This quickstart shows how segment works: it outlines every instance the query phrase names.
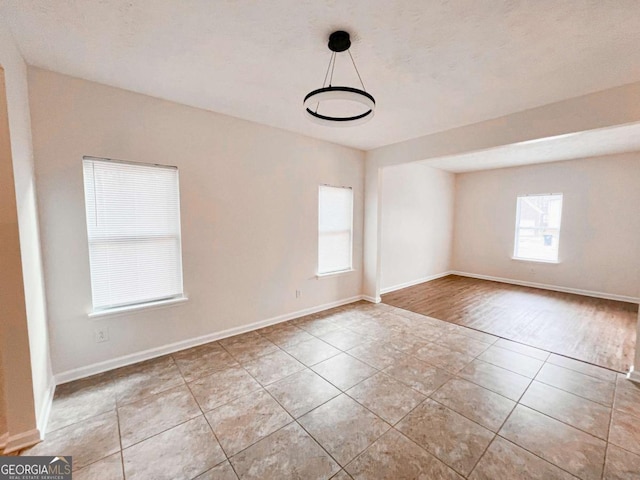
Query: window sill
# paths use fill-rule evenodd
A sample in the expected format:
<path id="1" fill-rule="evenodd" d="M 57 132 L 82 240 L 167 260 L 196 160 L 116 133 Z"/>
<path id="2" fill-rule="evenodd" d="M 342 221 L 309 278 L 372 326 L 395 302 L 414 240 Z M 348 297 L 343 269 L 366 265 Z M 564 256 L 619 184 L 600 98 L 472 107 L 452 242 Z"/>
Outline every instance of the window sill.
<path id="1" fill-rule="evenodd" d="M 141 304 L 118 307 L 90 312 L 88 315 L 89 318 L 94 318 L 120 315 L 145 310 L 154 309 L 186 302 L 189 297 L 183 296 L 181 297 L 173 298 L 165 300 L 155 301 Z"/>
<path id="2" fill-rule="evenodd" d="M 346 270 L 343 270 L 334 272 L 322 273 L 317 273 L 315 277 L 319 279 L 323 278 L 339 276 L 348 274 L 352 273 L 356 271 L 355 269 L 350 269 Z"/>
<path id="3" fill-rule="evenodd" d="M 537 263 L 552 264 L 558 264 L 562 263 L 560 261 L 546 260 L 536 259 L 532 259 L 516 257 L 511 257 L 512 260 L 517 261 L 532 263 Z"/>

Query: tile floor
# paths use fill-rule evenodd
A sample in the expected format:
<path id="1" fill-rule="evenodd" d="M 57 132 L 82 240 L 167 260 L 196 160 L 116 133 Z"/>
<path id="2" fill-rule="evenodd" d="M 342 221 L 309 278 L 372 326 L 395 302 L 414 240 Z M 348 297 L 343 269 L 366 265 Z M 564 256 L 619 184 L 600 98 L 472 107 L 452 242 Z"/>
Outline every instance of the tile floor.
<path id="1" fill-rule="evenodd" d="M 46 440 L 21 454 L 73 455 L 74 480 L 161 479 L 399 479 L 403 478 L 495 480 L 500 479 L 640 479 L 640 387 L 625 380 L 621 374 L 393 307 L 360 302 L 59 386 L 56 392 Z"/>

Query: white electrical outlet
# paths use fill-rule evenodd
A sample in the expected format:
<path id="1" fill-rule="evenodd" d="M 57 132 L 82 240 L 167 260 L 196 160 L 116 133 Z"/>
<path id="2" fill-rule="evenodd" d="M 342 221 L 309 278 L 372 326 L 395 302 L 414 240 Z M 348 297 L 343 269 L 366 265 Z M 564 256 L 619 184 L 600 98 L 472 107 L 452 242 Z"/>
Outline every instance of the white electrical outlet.
<path id="1" fill-rule="evenodd" d="M 296 290 L 296 298 L 300 298 L 301 296 L 301 290 Z"/>
<path id="2" fill-rule="evenodd" d="M 102 326 L 104 327 L 97 327 L 94 332 L 95 341 L 96 343 L 100 343 L 105 342 L 109 340 L 109 331 L 107 326 Z"/>

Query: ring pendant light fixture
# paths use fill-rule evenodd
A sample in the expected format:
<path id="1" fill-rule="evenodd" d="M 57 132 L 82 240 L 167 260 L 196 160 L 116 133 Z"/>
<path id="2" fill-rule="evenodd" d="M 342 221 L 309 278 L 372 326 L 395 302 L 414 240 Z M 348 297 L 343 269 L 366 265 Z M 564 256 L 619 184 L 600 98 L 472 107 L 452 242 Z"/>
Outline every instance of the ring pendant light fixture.
<path id="1" fill-rule="evenodd" d="M 367 122 L 373 117 L 376 103 L 374 97 L 367 92 L 352 55 L 349 49 L 351 45 L 349 32 L 337 31 L 330 34 L 328 46 L 332 52 L 322 88 L 317 89 L 312 91 L 305 96 L 303 104 L 307 117 L 316 123 L 328 126 L 350 126 L 357 125 Z M 332 83 L 335 64 L 337 54 L 345 51 L 348 53 L 361 85 L 362 89 L 345 86 L 333 86 Z M 318 110 L 321 102 L 330 100 L 339 100 L 355 102 L 363 105 L 365 109 L 363 113 L 352 116 L 333 116 L 319 113 Z"/>

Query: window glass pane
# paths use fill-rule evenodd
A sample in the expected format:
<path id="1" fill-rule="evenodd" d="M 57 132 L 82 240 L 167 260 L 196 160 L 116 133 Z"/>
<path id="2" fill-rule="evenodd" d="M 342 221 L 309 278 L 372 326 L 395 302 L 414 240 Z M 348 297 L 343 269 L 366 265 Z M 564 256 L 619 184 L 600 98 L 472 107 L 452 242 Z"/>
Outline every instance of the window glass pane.
<path id="1" fill-rule="evenodd" d="M 318 273 L 328 273 L 352 269 L 352 227 L 353 193 L 352 189 L 338 187 L 320 186 L 319 193 L 319 228 L 318 251 Z"/>
<path id="2" fill-rule="evenodd" d="M 557 261 L 559 244 L 562 208 L 562 193 L 552 195 L 537 195 L 519 196 L 517 200 L 517 208 L 514 257 L 524 259 L 551 261 Z"/>
<path id="3" fill-rule="evenodd" d="M 141 303 L 179 296 L 183 294 L 182 279 L 178 175 L 177 169 L 150 165 L 130 164 L 97 159 L 85 159 L 83 165 L 93 304 L 94 310 Z"/>

